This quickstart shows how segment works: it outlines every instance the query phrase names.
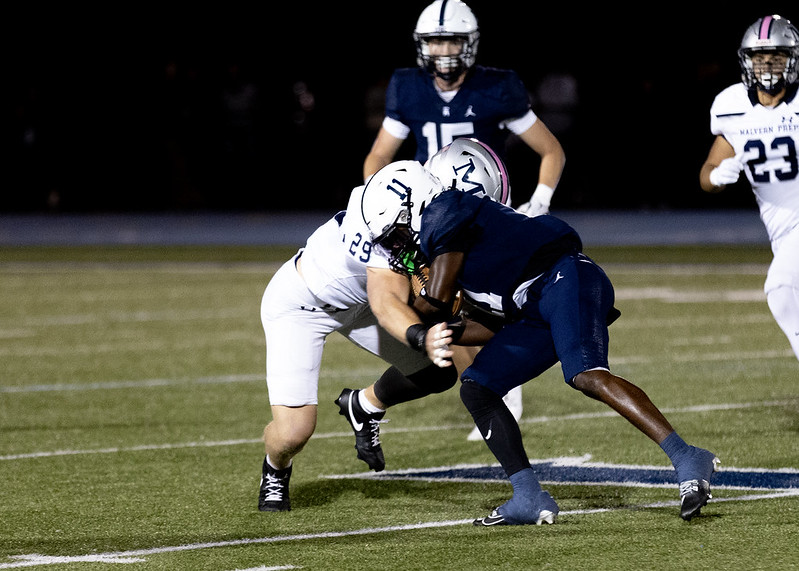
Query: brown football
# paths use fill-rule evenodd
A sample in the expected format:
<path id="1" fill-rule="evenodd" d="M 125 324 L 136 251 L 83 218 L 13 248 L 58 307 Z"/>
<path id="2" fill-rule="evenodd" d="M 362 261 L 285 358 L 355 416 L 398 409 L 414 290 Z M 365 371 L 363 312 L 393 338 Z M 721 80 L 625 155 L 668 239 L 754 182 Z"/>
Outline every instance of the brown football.
<path id="1" fill-rule="evenodd" d="M 424 266 L 419 270 L 414 272 L 411 276 L 411 295 L 410 304 L 419 296 L 421 291 L 425 286 L 429 279 L 429 266 Z M 456 293 L 452 311 L 452 315 L 458 315 L 462 306 L 462 293 L 459 289 Z"/>

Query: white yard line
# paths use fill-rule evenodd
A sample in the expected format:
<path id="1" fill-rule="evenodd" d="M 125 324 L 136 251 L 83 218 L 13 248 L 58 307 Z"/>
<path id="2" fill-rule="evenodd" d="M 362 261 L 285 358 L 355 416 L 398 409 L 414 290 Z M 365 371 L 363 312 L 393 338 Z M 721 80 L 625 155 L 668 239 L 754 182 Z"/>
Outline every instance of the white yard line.
<path id="1" fill-rule="evenodd" d="M 198 378 L 168 379 L 170 378 L 113 381 L 82 383 L 60 383 L 48 384 L 0 386 L 0 394 L 5 393 L 64 392 L 73 392 L 116 389 L 138 389 L 150 387 L 157 387 L 202 384 L 223 384 L 245 382 L 254 382 L 265 383 L 265 373 L 253 373 L 249 374 L 212 376 Z M 384 373 L 385 367 L 363 367 L 340 372 L 322 371 L 320 380 L 337 380 L 342 378 L 351 379 L 368 378 Z"/>
<path id="2" fill-rule="evenodd" d="M 413 524 L 339 531 L 289 535 L 187 544 L 154 548 L 72 556 L 48 556 L 36 554 L 9 556 L 9 562 L 0 562 L 0 570 L 60 564 L 83 563 L 126 563 L 131 564 L 147 562 L 146 557 L 158 554 L 271 543 L 296 542 L 398 532 L 413 530 L 471 525 L 473 519 L 439 521 L 423 522 Z M 559 516 L 585 515 L 618 511 L 679 506 L 679 500 L 618 508 L 601 508 L 586 510 L 568 510 L 560 512 Z M 714 499 L 713 503 L 724 501 L 750 501 L 799 496 L 799 490 L 780 490 L 770 493 Z M 260 567 L 255 569 L 290 569 L 295 567 L 288 566 Z"/>
<path id="3" fill-rule="evenodd" d="M 177 261 L 169 262 L 146 261 L 136 262 L 104 262 L 82 261 L 56 262 L 18 261 L 20 262 L 0 262 L 0 269 L 7 277 L 16 274 L 46 274 L 63 273 L 71 275 L 85 272 L 106 271 L 139 273 L 143 270 L 171 274 L 196 274 L 205 275 L 212 271 L 222 274 L 233 273 L 251 274 L 256 273 L 273 273 L 285 262 L 211 262 L 189 261 L 181 262 Z"/>
<path id="4" fill-rule="evenodd" d="M 187 442 L 156 444 L 147 444 L 125 447 L 110 447 L 106 448 L 39 451 L 2 455 L 0 461 L 9 461 L 62 456 L 101 454 L 194 448 L 248 445 L 260 443 L 261 439 L 233 439 L 232 440 Z M 721 411 L 755 408 L 783 407 L 796 404 L 796 400 L 784 400 L 780 401 L 764 401 L 744 403 L 723 403 L 662 409 L 664 413 L 670 414 Z M 613 411 L 603 411 L 591 413 L 579 413 L 556 416 L 527 417 L 520 420 L 520 424 L 545 423 L 603 418 L 617 418 L 618 414 Z M 381 428 L 381 433 L 401 433 L 436 432 L 444 430 L 462 430 L 470 428 L 472 424 L 458 424 L 434 426 Z M 312 439 L 343 438 L 352 438 L 352 431 L 315 433 Z"/>

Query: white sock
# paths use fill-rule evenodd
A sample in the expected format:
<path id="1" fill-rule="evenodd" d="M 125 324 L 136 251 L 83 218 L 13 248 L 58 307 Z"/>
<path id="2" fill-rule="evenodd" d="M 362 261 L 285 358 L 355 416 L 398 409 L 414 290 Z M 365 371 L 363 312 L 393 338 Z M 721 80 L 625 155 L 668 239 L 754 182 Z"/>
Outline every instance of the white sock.
<path id="1" fill-rule="evenodd" d="M 365 395 L 365 390 L 359 390 L 358 393 L 359 403 L 362 408 L 366 413 L 371 414 L 376 414 L 381 413 L 386 411 L 375 406 L 369 402 Z"/>
<path id="2" fill-rule="evenodd" d="M 266 458 L 266 460 L 268 464 L 272 469 L 277 470 L 282 470 L 286 469 L 292 465 L 293 461 L 293 459 L 290 460 L 288 466 L 285 468 L 277 468 L 271 461 L 267 453 Z"/>

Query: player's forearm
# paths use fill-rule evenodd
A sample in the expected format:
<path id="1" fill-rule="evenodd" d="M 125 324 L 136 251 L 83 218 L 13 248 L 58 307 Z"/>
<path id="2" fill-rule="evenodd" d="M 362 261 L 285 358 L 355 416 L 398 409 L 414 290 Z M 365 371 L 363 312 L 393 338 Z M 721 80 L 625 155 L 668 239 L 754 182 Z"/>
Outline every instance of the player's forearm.
<path id="1" fill-rule="evenodd" d="M 370 306 L 381 327 L 394 337 L 407 344 L 406 333 L 409 326 L 422 322 L 419 316 L 408 304 L 410 292 L 410 283 L 409 278 L 387 269 L 367 268 L 367 292 Z"/>
<path id="2" fill-rule="evenodd" d="M 365 181 L 383 167 L 391 163 L 396 155 L 404 139 L 393 136 L 382 126 L 369 152 L 364 160 L 363 171 L 364 181 Z"/>
<path id="3" fill-rule="evenodd" d="M 421 323 L 421 319 L 411 307 L 404 301 L 396 297 L 386 297 L 370 303 L 372 310 L 380 325 L 395 338 L 407 344 L 406 333 L 407 329 L 412 325 Z"/>
<path id="4" fill-rule="evenodd" d="M 539 171 L 538 183 L 546 185 L 554 190 L 558 184 L 565 166 L 565 156 L 562 151 L 558 152 L 552 152 L 546 155 L 542 156 Z"/>

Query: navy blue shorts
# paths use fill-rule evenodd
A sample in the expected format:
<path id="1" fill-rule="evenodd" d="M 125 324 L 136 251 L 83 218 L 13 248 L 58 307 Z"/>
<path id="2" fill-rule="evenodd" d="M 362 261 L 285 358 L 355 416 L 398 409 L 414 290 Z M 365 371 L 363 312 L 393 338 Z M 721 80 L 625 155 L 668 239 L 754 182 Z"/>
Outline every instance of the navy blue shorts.
<path id="1" fill-rule="evenodd" d="M 471 379 L 503 396 L 510 389 L 538 376 L 560 361 L 565 381 L 569 384 L 578 373 L 595 368 L 608 368 L 608 319 L 615 311 L 613 307 L 615 299 L 613 286 L 603 270 L 584 254 L 571 254 L 561 257 L 550 270 L 530 286 L 527 300 L 521 308 L 520 319 L 504 326 L 478 353 L 473 364 L 461 376 Z"/>

